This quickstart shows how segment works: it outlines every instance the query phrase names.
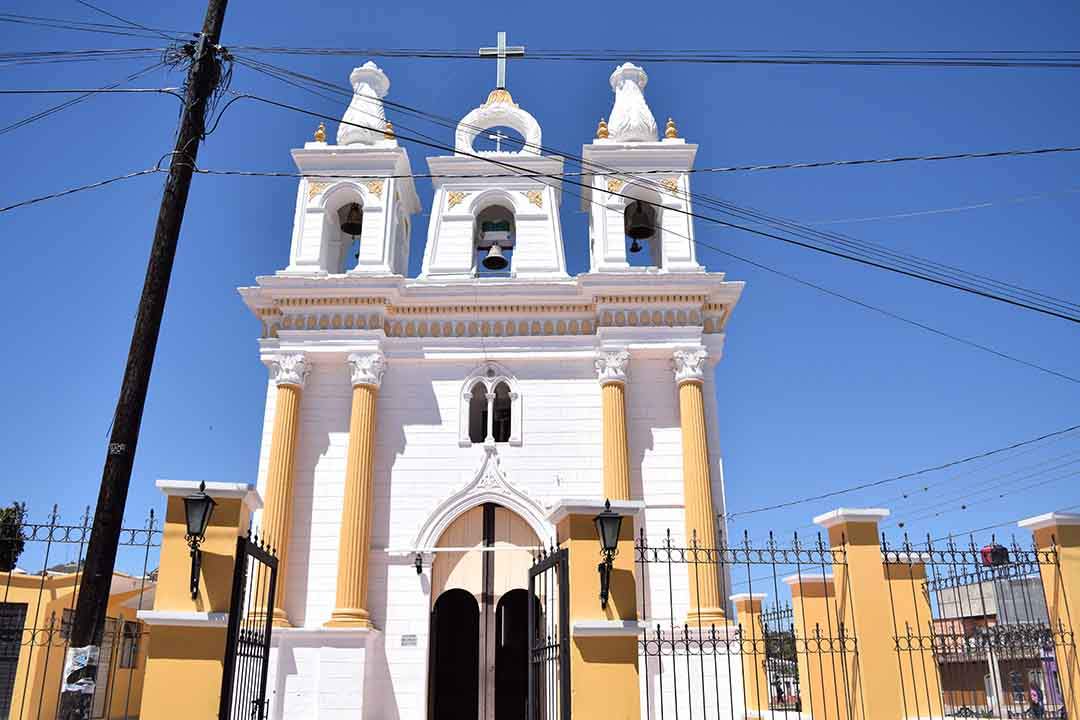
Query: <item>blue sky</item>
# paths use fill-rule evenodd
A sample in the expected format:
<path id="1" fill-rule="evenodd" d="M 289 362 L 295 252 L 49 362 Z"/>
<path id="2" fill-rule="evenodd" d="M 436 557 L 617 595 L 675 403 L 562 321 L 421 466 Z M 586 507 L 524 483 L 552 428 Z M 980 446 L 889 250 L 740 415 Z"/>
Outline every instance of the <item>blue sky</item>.
<path id="1" fill-rule="evenodd" d="M 901 474 L 1077 424 L 1080 386 L 945 340 L 729 259 L 700 251 L 710 269 L 749 283 L 729 327 L 727 351 L 715 380 L 731 512 Z M 70 518 L 94 500 L 163 180 L 151 175 L 0 215 L 0 291 L 6 411 L 0 415 L 5 471 L 0 500 L 24 499 L 39 517 L 56 501 Z M 232 1 L 225 25 L 224 45 L 468 48 L 494 44 L 496 30 L 509 30 L 511 43 L 538 49 L 1066 49 L 1074 47 L 1080 9 L 1070 3 L 735 3 L 619 8 L 600 3 L 474 5 L 396 2 L 383 9 L 341 2 L 274 3 Z M 682 136 L 699 144 L 698 167 L 1073 145 L 1078 144 L 1075 70 L 1014 69 L 970 70 L 652 64 L 646 95 L 658 119 L 675 116 Z M 295 191 L 293 179 L 196 177 L 188 206 L 131 487 L 129 518 L 162 504 L 152 482 L 159 477 L 255 481 L 266 374 L 256 355 L 257 324 L 234 290 L 286 265 Z M 1075 300 L 1080 156 L 1068 155 L 695 176 L 694 190 L 811 224 L 993 203 L 980 209 L 822 226 L 1059 296 Z M 1080 375 L 1080 335 L 1074 325 L 752 236 L 699 224 L 697 238 L 919 321 L 1072 375 Z M 105 95 L 0 137 L 0 205 L 151 166 L 171 147 L 179 107 L 168 95 Z M 1018 456 L 963 467 L 964 475 L 938 474 L 832 500 L 734 519 L 733 531 L 788 533 L 831 506 L 890 503 L 912 532 L 965 530 L 1080 502 L 1077 479 L 1030 474 L 1068 465 L 1080 441 L 1074 434 Z M 577 155 L 613 102 L 606 76 L 633 52 L 612 52 L 608 63 L 512 61 L 508 80 L 515 99 L 538 118 L 548 145 Z M 288 151 L 312 136 L 315 120 L 247 101 L 231 107 L 198 158 L 205 168 L 293 170 Z M 494 66 L 476 61 L 381 59 L 395 101 L 457 119 L 483 100 L 493 84 Z M 1 87 L 100 87 L 148 65 L 137 61 L 0 67 Z M 0 30 L 8 51 L 159 46 L 162 42 L 6 24 Z M 200 4 L 102 2 L 107 9 L 156 27 L 196 30 L 202 19 Z M 231 86 L 340 116 L 345 103 L 325 101 L 238 67 Z M 339 84 L 367 57 L 274 57 L 266 59 Z M 575 197 L 565 194 L 562 220 L 571 272 L 585 270 L 586 220 Z M 9 2 L 7 12 L 111 22 L 71 0 L 56 4 Z M 0 126 L 60 101 L 55 97 L 0 96 Z M 181 84 L 182 76 L 158 70 L 135 83 L 143 87 Z M 417 270 L 428 219 L 414 222 L 411 271 Z M 409 147 L 414 171 L 425 172 L 427 148 Z M 994 499 L 994 488 L 1011 491 L 1045 478 L 1046 484 Z M 449 130 L 410 123 L 449 142 Z M 417 186 L 428 207 L 432 186 L 422 179 Z"/>

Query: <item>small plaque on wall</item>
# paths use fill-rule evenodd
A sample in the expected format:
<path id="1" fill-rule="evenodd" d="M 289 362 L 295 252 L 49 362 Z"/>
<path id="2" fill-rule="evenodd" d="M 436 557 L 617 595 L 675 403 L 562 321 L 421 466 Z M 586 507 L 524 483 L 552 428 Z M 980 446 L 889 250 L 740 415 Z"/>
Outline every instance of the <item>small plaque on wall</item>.
<path id="1" fill-rule="evenodd" d="M 401 638 L 401 647 L 416 647 L 418 643 L 417 640 L 417 635 L 413 634 L 404 634 Z"/>

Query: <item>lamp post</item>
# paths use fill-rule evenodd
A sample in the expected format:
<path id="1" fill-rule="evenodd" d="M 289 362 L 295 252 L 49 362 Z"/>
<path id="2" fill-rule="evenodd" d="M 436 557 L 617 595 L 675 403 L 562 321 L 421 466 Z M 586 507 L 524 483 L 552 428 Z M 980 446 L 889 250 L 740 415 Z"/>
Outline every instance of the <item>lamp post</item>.
<path id="1" fill-rule="evenodd" d="M 205 493 L 205 482 L 201 482 L 198 492 L 184 497 L 186 527 L 187 531 L 185 537 L 191 551 L 191 573 L 190 586 L 192 599 L 196 599 L 198 595 L 201 564 L 201 551 L 199 546 L 203 542 L 208 525 L 216 503 L 210 496 Z"/>
<path id="2" fill-rule="evenodd" d="M 598 571 L 600 575 L 600 594 L 601 608 L 606 609 L 609 595 L 611 574 L 613 567 L 613 559 L 617 552 L 618 542 L 622 520 L 622 516 L 612 511 L 610 505 L 610 500 L 605 500 L 605 509 L 593 519 L 601 543 L 602 561 L 598 566 Z"/>

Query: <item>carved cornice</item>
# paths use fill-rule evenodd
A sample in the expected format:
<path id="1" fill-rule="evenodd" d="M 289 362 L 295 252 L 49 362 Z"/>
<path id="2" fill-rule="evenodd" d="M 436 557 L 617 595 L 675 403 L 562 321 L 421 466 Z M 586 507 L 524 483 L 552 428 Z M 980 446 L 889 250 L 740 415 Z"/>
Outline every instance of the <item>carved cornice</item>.
<path id="1" fill-rule="evenodd" d="M 685 350 L 676 350 L 673 354 L 673 366 L 676 383 L 680 385 L 686 382 L 695 382 L 700 383 L 704 381 L 706 365 L 708 354 L 704 348 Z"/>
<path id="2" fill-rule="evenodd" d="M 271 378 L 278 386 L 287 385 L 292 385 L 303 388 L 310 373 L 311 366 L 304 353 L 291 353 L 274 356 L 268 360 Z"/>
<path id="3" fill-rule="evenodd" d="M 630 355 L 628 351 L 624 349 L 610 351 L 599 351 L 595 360 L 595 367 L 601 385 L 614 382 L 625 383 L 627 378 Z"/>
<path id="4" fill-rule="evenodd" d="M 370 353 L 350 353 L 346 359 L 350 369 L 351 381 L 353 386 L 360 385 L 371 385 L 377 388 L 381 386 L 382 379 L 386 366 L 385 355 L 381 352 L 377 351 Z"/>

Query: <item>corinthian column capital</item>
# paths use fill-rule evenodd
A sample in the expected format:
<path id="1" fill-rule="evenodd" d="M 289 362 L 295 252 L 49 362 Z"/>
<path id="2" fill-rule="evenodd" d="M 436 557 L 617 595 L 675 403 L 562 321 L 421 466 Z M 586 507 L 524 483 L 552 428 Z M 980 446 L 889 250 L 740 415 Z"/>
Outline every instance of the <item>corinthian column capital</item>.
<path id="1" fill-rule="evenodd" d="M 595 366 L 600 384 L 615 383 L 626 383 L 630 354 L 625 348 L 620 350 L 598 351 L 595 361 Z"/>
<path id="2" fill-rule="evenodd" d="M 347 359 L 350 371 L 352 385 L 370 385 L 379 389 L 386 366 L 385 355 L 379 351 L 369 353 L 350 353 Z"/>
<path id="3" fill-rule="evenodd" d="M 700 383 L 704 381 L 708 354 L 706 350 L 702 348 L 677 350 L 673 354 L 673 367 L 676 383 L 680 385 L 686 382 L 696 382 Z"/>
<path id="4" fill-rule="evenodd" d="M 273 356 L 267 361 L 271 377 L 278 386 L 287 385 L 292 385 L 303 388 L 311 370 L 311 365 L 304 353 L 291 353 Z"/>

